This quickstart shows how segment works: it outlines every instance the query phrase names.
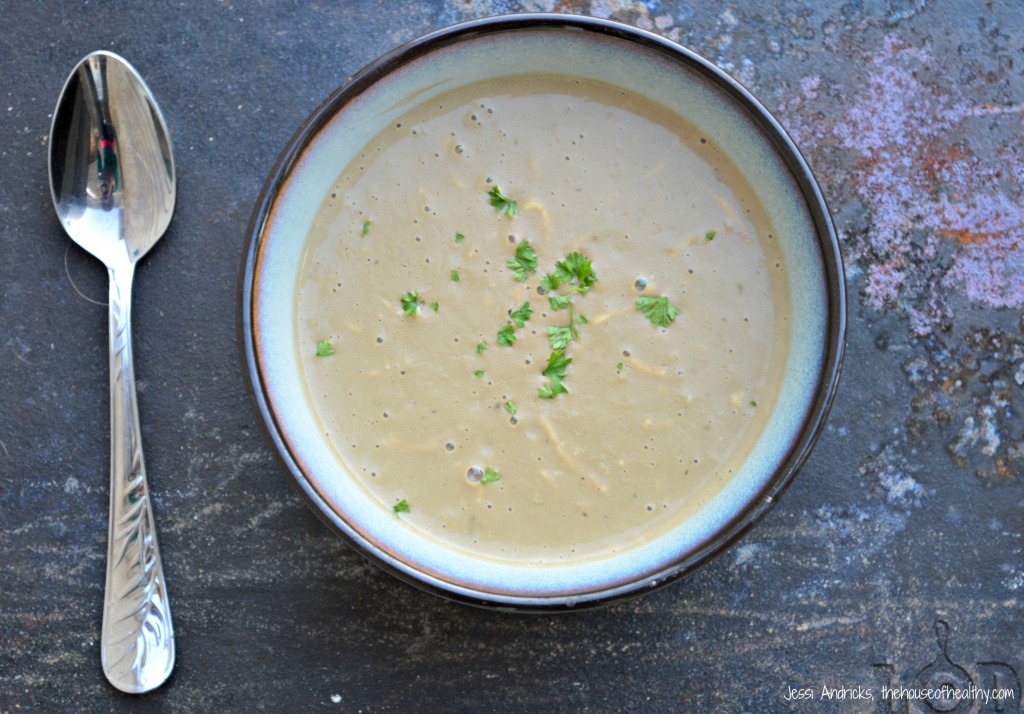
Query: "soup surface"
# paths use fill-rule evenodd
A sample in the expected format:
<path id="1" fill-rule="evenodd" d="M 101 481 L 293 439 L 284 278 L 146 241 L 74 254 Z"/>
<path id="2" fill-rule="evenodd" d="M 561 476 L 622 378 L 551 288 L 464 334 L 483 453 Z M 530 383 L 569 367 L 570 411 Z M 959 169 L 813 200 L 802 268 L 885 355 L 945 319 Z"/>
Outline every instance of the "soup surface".
<path id="1" fill-rule="evenodd" d="M 310 402 L 345 469 L 404 524 L 453 547 L 491 558 L 540 563 L 593 558 L 643 543 L 681 523 L 708 502 L 739 468 L 771 415 L 783 368 L 788 334 L 785 272 L 772 229 L 754 192 L 726 155 L 677 114 L 621 88 L 559 75 L 522 75 L 461 87 L 413 108 L 377 136 L 341 173 L 322 205 L 305 248 L 298 284 L 296 343 Z"/>

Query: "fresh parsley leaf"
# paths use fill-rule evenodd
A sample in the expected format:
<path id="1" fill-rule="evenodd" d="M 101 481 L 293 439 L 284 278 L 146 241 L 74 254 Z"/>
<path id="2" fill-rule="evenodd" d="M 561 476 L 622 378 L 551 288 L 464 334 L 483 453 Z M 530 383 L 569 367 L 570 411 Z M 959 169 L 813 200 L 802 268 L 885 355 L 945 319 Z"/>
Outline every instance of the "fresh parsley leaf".
<path id="1" fill-rule="evenodd" d="M 478 369 L 474 371 L 474 376 L 477 377 L 483 377 L 485 373 L 486 372 L 482 369 Z"/>
<path id="2" fill-rule="evenodd" d="M 507 324 L 498 330 L 497 335 L 497 341 L 502 345 L 511 347 L 516 340 L 516 336 L 514 333 L 515 329 L 513 325 Z"/>
<path id="3" fill-rule="evenodd" d="M 456 232 L 454 236 L 454 239 L 456 243 L 461 243 L 465 238 L 465 237 L 462 233 L 458 232 Z"/>
<path id="4" fill-rule="evenodd" d="M 455 270 L 452 270 L 450 276 L 452 281 L 457 283 L 461 281 L 461 277 L 459 273 Z"/>
<path id="5" fill-rule="evenodd" d="M 392 507 L 395 514 L 397 516 L 402 513 L 408 513 L 412 511 L 406 499 L 402 499 Z"/>
<path id="6" fill-rule="evenodd" d="M 653 324 L 662 327 L 666 327 L 674 321 L 679 313 L 678 309 L 673 306 L 667 297 L 663 296 L 642 296 L 636 299 L 637 309 L 641 311 Z"/>
<path id="7" fill-rule="evenodd" d="M 569 393 L 563 383 L 568 365 L 572 363 L 572 358 L 566 357 L 564 351 L 556 350 L 549 357 L 548 363 L 542 374 L 549 381 L 539 388 L 539 397 L 550 399 L 562 393 Z"/>
<path id="8" fill-rule="evenodd" d="M 556 265 L 554 276 L 564 283 L 575 281 L 574 291 L 580 293 L 586 293 L 597 280 L 597 276 L 593 269 L 591 260 L 575 251 L 567 256 L 563 261 L 559 261 Z"/>
<path id="9" fill-rule="evenodd" d="M 545 383 L 539 387 L 538 393 L 538 397 L 542 399 L 551 399 L 555 398 L 556 394 L 551 384 Z"/>
<path id="10" fill-rule="evenodd" d="M 511 217 L 515 215 L 518 211 L 518 203 L 514 200 L 504 194 L 496 184 L 487 194 L 490 199 L 490 204 L 499 212 Z"/>
<path id="11" fill-rule="evenodd" d="M 362 227 L 361 234 L 364 238 L 369 234 L 372 223 L 373 222 L 368 220 L 364 222 Z"/>
<path id="12" fill-rule="evenodd" d="M 568 308 L 571 304 L 571 296 L 549 295 L 549 301 L 550 305 L 553 310 L 562 310 Z"/>
<path id="13" fill-rule="evenodd" d="M 525 323 L 531 316 L 533 312 L 529 302 L 527 301 L 514 311 L 510 313 L 510 319 L 519 327 L 524 327 Z"/>
<path id="14" fill-rule="evenodd" d="M 488 348 L 486 341 L 480 341 L 476 347 L 476 353 L 481 354 L 487 350 Z"/>
<path id="15" fill-rule="evenodd" d="M 546 274 L 541 281 L 541 286 L 548 292 L 552 292 L 560 286 L 561 281 L 555 274 Z"/>
<path id="16" fill-rule="evenodd" d="M 415 316 L 419 306 L 424 302 L 420 299 L 418 289 L 404 293 L 400 299 L 403 311 L 406 315 Z"/>
<path id="17" fill-rule="evenodd" d="M 320 340 L 317 344 L 316 355 L 321 357 L 335 354 L 335 351 L 331 344 L 328 340 Z"/>
<path id="18" fill-rule="evenodd" d="M 564 327 L 547 327 L 551 348 L 557 352 L 564 351 L 570 342 L 579 338 L 578 324 L 582 325 L 588 322 L 586 317 L 575 313 L 574 296 L 586 294 L 597 281 L 597 275 L 589 258 L 575 251 L 556 263 L 554 271 L 541 279 L 541 287 L 548 297 L 550 307 L 555 311 L 568 310 L 568 325 Z M 566 390 L 556 381 L 542 389 L 542 396 L 550 398 Z M 570 289 L 570 294 L 558 294 L 554 292 L 564 285 Z"/>
<path id="19" fill-rule="evenodd" d="M 431 309 L 435 312 L 439 312 L 439 303 L 435 301 L 436 302 L 431 302 L 430 305 Z"/>
<path id="20" fill-rule="evenodd" d="M 489 466 L 485 468 L 485 473 L 480 479 L 479 483 L 484 485 L 500 480 L 500 474 Z"/>
<path id="21" fill-rule="evenodd" d="M 523 240 L 516 245 L 515 256 L 507 260 L 507 265 L 514 273 L 516 281 L 524 282 L 528 279 L 528 274 L 536 272 L 537 266 L 537 255 L 531 246 L 529 240 Z"/>
<path id="22" fill-rule="evenodd" d="M 561 382 L 552 381 L 543 385 L 539 388 L 538 397 L 546 399 L 552 399 L 563 393 L 568 393 L 568 391 Z"/>
<path id="23" fill-rule="evenodd" d="M 571 273 L 565 268 L 563 268 L 563 262 L 556 263 L 555 271 L 553 274 L 560 284 L 563 283 L 568 283 L 572 281 L 573 277 Z"/>
<path id="24" fill-rule="evenodd" d="M 504 404 L 504 408 L 510 415 L 515 416 L 518 410 L 517 406 L 513 400 L 509 400 Z"/>
<path id="25" fill-rule="evenodd" d="M 561 327 L 547 326 L 547 330 L 552 349 L 557 351 L 560 350 L 565 350 L 570 341 L 573 339 L 573 331 L 568 327 Z"/>
<path id="26" fill-rule="evenodd" d="M 715 230 L 710 230 L 705 234 L 705 238 L 707 241 L 711 241 L 716 237 L 717 233 Z"/>
<path id="27" fill-rule="evenodd" d="M 548 363 L 543 373 L 544 376 L 550 378 L 564 379 L 566 375 L 566 369 L 573 359 L 566 357 L 564 351 L 554 351 L 549 357 Z"/>
<path id="28" fill-rule="evenodd" d="M 621 372 L 624 368 L 624 363 L 622 362 L 618 362 L 616 366 L 616 369 Z"/>

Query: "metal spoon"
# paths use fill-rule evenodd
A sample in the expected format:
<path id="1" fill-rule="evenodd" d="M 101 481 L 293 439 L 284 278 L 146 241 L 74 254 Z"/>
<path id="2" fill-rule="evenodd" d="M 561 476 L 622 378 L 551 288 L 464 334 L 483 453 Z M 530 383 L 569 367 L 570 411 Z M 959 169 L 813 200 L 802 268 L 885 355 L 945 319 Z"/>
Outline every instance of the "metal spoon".
<path id="1" fill-rule="evenodd" d="M 175 172 L 170 140 L 162 115 L 141 77 L 124 59 L 110 52 L 95 52 L 85 57 L 68 76 L 54 113 L 49 142 L 49 172 L 52 198 L 58 216 L 71 239 L 105 263 L 110 277 L 109 310 L 111 455 L 111 484 L 105 598 L 102 621 L 101 658 L 105 676 L 118 690 L 140 694 L 160 686 L 169 676 L 175 661 L 174 635 L 143 458 L 133 365 L 130 316 L 131 288 L 135 265 L 161 237 L 170 222 L 176 198 Z"/>

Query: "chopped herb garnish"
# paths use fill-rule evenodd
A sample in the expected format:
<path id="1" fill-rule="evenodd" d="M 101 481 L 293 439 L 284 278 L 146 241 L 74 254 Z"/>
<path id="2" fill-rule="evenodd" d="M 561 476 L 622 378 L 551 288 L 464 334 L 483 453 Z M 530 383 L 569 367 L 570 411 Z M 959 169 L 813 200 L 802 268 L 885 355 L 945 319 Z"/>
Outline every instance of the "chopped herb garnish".
<path id="1" fill-rule="evenodd" d="M 619 362 L 618 364 L 617 362 L 616 368 L 618 371 L 622 371 L 624 368 L 624 364 L 623 362 Z"/>
<path id="2" fill-rule="evenodd" d="M 397 503 L 393 507 L 393 511 L 396 516 L 402 513 L 408 513 L 412 511 L 406 499 L 402 499 Z"/>
<path id="3" fill-rule="evenodd" d="M 752 401 L 754 400 L 750 401 L 750 406 L 755 408 L 758 406 L 756 401 Z"/>
<path id="4" fill-rule="evenodd" d="M 596 274 L 593 270 L 590 259 L 574 251 L 563 260 L 557 263 L 553 276 L 562 283 L 567 283 L 575 281 L 575 285 L 571 286 L 574 292 L 581 293 L 586 293 L 597 280 Z"/>
<path id="5" fill-rule="evenodd" d="M 561 393 L 567 393 L 568 391 L 561 382 L 550 381 L 550 383 L 542 385 L 539 390 L 538 395 L 541 398 L 548 399 L 552 399 Z"/>
<path id="6" fill-rule="evenodd" d="M 637 309 L 641 311 L 653 324 L 662 327 L 666 327 L 674 321 L 679 313 L 678 309 L 673 306 L 667 297 L 663 296 L 650 297 L 648 296 L 642 296 L 636 299 Z"/>
<path id="7" fill-rule="evenodd" d="M 574 304 L 570 301 L 568 308 L 569 312 L 569 323 L 568 328 L 570 332 L 572 339 L 578 339 L 579 335 L 579 331 L 576 328 L 576 324 L 585 324 L 589 321 L 583 316 L 576 317 Z"/>
<path id="8" fill-rule="evenodd" d="M 568 308 L 571 303 L 571 296 L 549 295 L 549 301 L 550 305 L 553 310 L 562 310 Z"/>
<path id="9" fill-rule="evenodd" d="M 497 340 L 501 345 L 510 346 L 516 341 L 516 336 L 514 332 L 515 329 L 513 325 L 507 324 L 498 330 L 497 335 Z"/>
<path id="10" fill-rule="evenodd" d="M 474 371 L 474 376 L 477 377 L 483 377 L 485 373 L 486 372 L 482 369 L 478 369 Z"/>
<path id="11" fill-rule="evenodd" d="M 551 292 L 557 289 L 561 285 L 561 281 L 555 274 L 546 274 L 541 281 L 541 285 L 546 292 Z"/>
<path id="12" fill-rule="evenodd" d="M 431 309 L 435 312 L 439 312 L 439 303 L 435 301 L 436 302 L 431 302 L 430 305 Z"/>
<path id="13" fill-rule="evenodd" d="M 537 256 L 530 244 L 529 240 L 523 240 L 516 245 L 515 257 L 507 259 L 507 265 L 514 273 L 516 281 L 524 282 L 528 279 L 528 274 L 536 272 L 537 266 Z"/>
<path id="14" fill-rule="evenodd" d="M 554 311 L 569 310 L 569 324 L 568 329 L 571 339 L 576 339 L 578 335 L 576 324 L 585 324 L 588 320 L 582 316 L 575 316 L 572 298 L 573 294 L 581 295 L 587 293 L 597 280 L 597 276 L 594 270 L 590 259 L 576 252 L 572 252 L 563 260 L 557 263 L 554 271 L 542 278 L 541 285 L 548 294 L 549 304 Z M 558 295 L 553 292 L 564 284 L 572 291 L 567 295 Z M 561 332 L 558 337 L 561 342 Z"/>
<path id="15" fill-rule="evenodd" d="M 456 270 L 452 270 L 450 276 L 452 281 L 457 283 L 461 281 L 461 279 L 460 275 Z"/>
<path id="16" fill-rule="evenodd" d="M 543 376 L 547 378 L 548 382 L 540 387 L 539 392 L 539 397 L 549 399 L 556 397 L 558 394 L 569 393 L 563 382 L 566 376 L 566 369 L 573 359 L 566 357 L 564 351 L 553 351 L 549 358 L 547 366 L 543 372 Z"/>
<path id="17" fill-rule="evenodd" d="M 486 341 L 480 341 L 476 347 L 476 353 L 481 354 L 487 350 L 488 348 Z"/>
<path id="18" fill-rule="evenodd" d="M 557 351 L 564 350 L 573 338 L 573 330 L 569 327 L 561 327 L 547 326 L 547 330 L 552 349 Z"/>
<path id="19" fill-rule="evenodd" d="M 362 226 L 361 235 L 364 237 L 368 235 L 373 221 L 366 220 Z"/>
<path id="20" fill-rule="evenodd" d="M 420 299 L 418 290 L 414 290 L 403 294 L 400 299 L 403 312 L 407 315 L 413 316 L 416 315 L 419 306 L 424 302 Z"/>
<path id="21" fill-rule="evenodd" d="M 482 484 L 486 484 L 494 482 L 500 480 L 500 474 L 490 467 L 486 467 L 485 472 L 478 483 Z"/>
<path id="22" fill-rule="evenodd" d="M 519 327 L 523 327 L 525 323 L 531 316 L 533 312 L 529 302 L 527 301 L 514 311 L 510 313 L 510 319 Z"/>
<path id="23" fill-rule="evenodd" d="M 460 243 L 464 241 L 465 237 L 462 233 L 458 232 L 457 231 L 454 235 L 454 239 L 456 243 Z"/>
<path id="24" fill-rule="evenodd" d="M 316 355 L 321 357 L 335 354 L 335 351 L 331 344 L 328 340 L 320 340 L 317 344 Z"/>
<path id="25" fill-rule="evenodd" d="M 707 241 L 711 241 L 716 237 L 717 233 L 715 230 L 710 230 L 705 234 L 705 238 Z"/>
<path id="26" fill-rule="evenodd" d="M 490 204 L 499 212 L 511 217 L 515 215 L 518 211 L 518 203 L 514 200 L 504 194 L 496 184 L 487 194 L 490 199 Z"/>
<path id="27" fill-rule="evenodd" d="M 518 410 L 517 406 L 513 400 L 509 400 L 504 404 L 504 408 L 510 415 L 515 416 Z"/>
<path id="28" fill-rule="evenodd" d="M 549 381 L 539 388 L 539 397 L 550 399 L 568 391 L 563 383 L 566 368 L 572 359 L 565 356 L 565 351 L 571 342 L 578 339 L 580 335 L 577 325 L 587 324 L 588 320 L 582 315 L 577 315 L 574 300 L 575 296 L 586 294 L 597 281 L 597 275 L 589 258 L 575 251 L 556 263 L 555 270 L 541 278 L 541 289 L 547 295 L 552 311 L 568 310 L 568 325 L 558 327 L 549 325 L 546 329 L 553 350 L 543 374 Z M 556 294 L 557 289 L 568 287 L 569 294 Z"/>

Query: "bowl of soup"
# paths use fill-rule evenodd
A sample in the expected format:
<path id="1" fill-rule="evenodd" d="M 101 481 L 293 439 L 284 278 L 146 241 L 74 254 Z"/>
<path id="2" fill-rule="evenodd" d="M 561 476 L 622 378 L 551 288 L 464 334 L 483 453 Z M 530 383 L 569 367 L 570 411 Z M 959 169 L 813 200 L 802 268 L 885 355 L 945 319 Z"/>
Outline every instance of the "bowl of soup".
<path id="1" fill-rule="evenodd" d="M 843 350 L 845 299 L 841 257 L 825 202 L 804 160 L 781 126 L 750 93 L 702 57 L 655 35 L 611 21 L 563 15 L 502 16 L 456 25 L 407 43 L 368 65 L 330 96 L 300 128 L 272 171 L 254 211 L 242 270 L 240 324 L 243 359 L 257 412 L 288 475 L 316 512 L 361 554 L 412 584 L 463 602 L 507 609 L 562 610 L 615 601 L 676 579 L 722 551 L 769 508 L 808 456 L 836 388 Z"/>

